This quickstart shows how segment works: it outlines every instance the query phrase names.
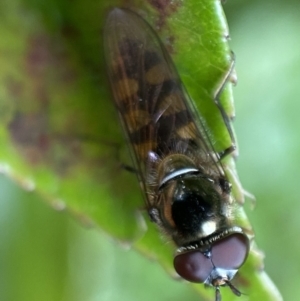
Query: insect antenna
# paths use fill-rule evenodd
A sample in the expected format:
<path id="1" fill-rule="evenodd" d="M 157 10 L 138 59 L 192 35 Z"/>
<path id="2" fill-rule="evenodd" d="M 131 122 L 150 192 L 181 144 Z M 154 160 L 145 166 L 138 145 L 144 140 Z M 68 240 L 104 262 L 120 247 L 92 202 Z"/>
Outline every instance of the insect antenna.
<path id="1" fill-rule="evenodd" d="M 219 286 L 217 286 L 215 290 L 215 301 L 221 301 L 221 295 Z"/>
<path id="2" fill-rule="evenodd" d="M 233 293 L 237 296 L 241 296 L 242 294 L 230 281 L 226 281 L 226 285 L 229 286 L 229 287 Z"/>

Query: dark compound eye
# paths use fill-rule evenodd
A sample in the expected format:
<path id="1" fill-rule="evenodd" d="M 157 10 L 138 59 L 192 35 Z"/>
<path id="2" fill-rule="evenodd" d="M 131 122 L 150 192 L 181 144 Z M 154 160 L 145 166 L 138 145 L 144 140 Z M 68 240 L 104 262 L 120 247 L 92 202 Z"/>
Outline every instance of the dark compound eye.
<path id="1" fill-rule="evenodd" d="M 206 257 L 203 253 L 198 250 L 196 250 L 177 255 L 174 259 L 174 267 L 177 273 L 183 278 L 191 282 L 205 282 L 211 274 L 214 268 L 220 268 L 229 272 L 233 270 L 237 270 L 244 262 L 249 252 L 249 243 L 248 239 L 245 235 L 236 233 L 229 236 L 215 243 L 211 249 L 211 258 Z M 224 275 L 215 275 L 215 277 L 224 277 Z"/>
<path id="2" fill-rule="evenodd" d="M 245 235 L 241 234 L 232 234 L 224 239 L 217 242 L 213 245 L 211 252 L 211 258 L 214 265 L 217 268 L 230 269 L 228 270 L 238 269 L 244 262 L 248 254 L 249 250 L 249 240 Z"/>
<path id="3" fill-rule="evenodd" d="M 174 259 L 174 267 L 177 273 L 183 278 L 191 282 L 198 282 L 203 283 L 209 276 L 214 267 L 213 266 L 211 260 L 204 255 L 198 250 L 194 250 L 196 251 L 192 251 L 178 255 Z"/>

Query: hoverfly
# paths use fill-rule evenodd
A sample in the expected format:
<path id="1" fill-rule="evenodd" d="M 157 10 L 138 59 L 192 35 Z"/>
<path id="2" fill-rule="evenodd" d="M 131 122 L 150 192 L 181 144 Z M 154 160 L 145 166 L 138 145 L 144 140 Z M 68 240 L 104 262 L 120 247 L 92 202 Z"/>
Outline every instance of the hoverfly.
<path id="1" fill-rule="evenodd" d="M 104 29 L 105 60 L 114 100 L 130 147 L 136 171 L 144 193 L 147 209 L 150 217 L 169 238 L 178 246 L 174 259 L 174 268 L 181 277 L 191 282 L 199 282 L 216 288 L 216 300 L 221 300 L 219 286 L 229 286 L 236 295 L 242 295 L 230 282 L 245 261 L 249 251 L 249 240 L 243 229 L 232 223 L 232 212 L 233 202 L 231 194 L 231 187 L 220 161 L 221 157 L 214 149 L 206 128 L 184 88 L 169 55 L 154 31 L 147 22 L 134 12 L 126 9 L 115 8 L 108 14 Z"/>

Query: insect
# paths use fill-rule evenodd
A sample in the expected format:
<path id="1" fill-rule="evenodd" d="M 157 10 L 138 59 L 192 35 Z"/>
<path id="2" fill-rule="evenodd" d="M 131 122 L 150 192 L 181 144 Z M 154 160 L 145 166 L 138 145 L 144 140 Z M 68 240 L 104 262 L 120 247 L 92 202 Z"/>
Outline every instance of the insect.
<path id="1" fill-rule="evenodd" d="M 221 155 L 216 152 L 209 138 L 208 132 L 186 92 L 181 82 L 170 56 L 154 31 L 146 21 L 134 12 L 126 9 L 115 8 L 108 14 L 104 30 L 105 60 L 114 100 L 125 133 L 130 146 L 135 168 L 143 191 L 148 212 L 151 219 L 173 241 L 177 248 L 174 258 L 174 268 L 181 277 L 191 282 L 203 283 L 215 288 L 217 301 L 221 300 L 220 286 L 228 286 L 237 296 L 242 295 L 230 282 L 246 259 L 249 251 L 249 240 L 242 228 L 232 223 L 232 206 L 231 185 L 226 176 L 221 163 Z"/>

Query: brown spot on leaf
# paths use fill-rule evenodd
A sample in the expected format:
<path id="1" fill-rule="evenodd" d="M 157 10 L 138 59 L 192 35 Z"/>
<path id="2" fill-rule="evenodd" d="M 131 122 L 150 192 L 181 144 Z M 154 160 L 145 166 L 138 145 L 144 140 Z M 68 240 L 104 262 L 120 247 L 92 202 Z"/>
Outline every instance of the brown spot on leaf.
<path id="1" fill-rule="evenodd" d="M 18 150 L 29 164 L 33 165 L 46 164 L 58 174 L 65 176 L 73 165 L 74 167 L 82 155 L 82 144 L 76 138 L 50 132 L 48 121 L 48 115 L 44 112 L 39 112 L 37 113 L 30 113 L 28 114 L 16 113 L 8 127 L 11 134 L 12 140 Z"/>
<path id="2" fill-rule="evenodd" d="M 30 165 L 44 164 L 48 165 L 60 173 L 65 173 L 67 169 L 76 159 L 69 153 L 72 153 L 71 146 L 62 139 L 57 139 L 49 120 L 53 120 L 52 114 L 55 112 L 56 104 L 52 98 L 53 92 L 53 86 L 57 89 L 65 89 L 67 84 L 73 83 L 74 75 L 73 68 L 70 66 L 67 51 L 61 46 L 59 41 L 47 35 L 40 34 L 29 37 L 27 52 L 24 58 L 24 62 L 26 79 L 22 84 L 12 80 L 8 81 L 9 92 L 13 96 L 15 111 L 8 126 L 12 140 L 19 151 L 25 159 Z"/>
<path id="3" fill-rule="evenodd" d="M 53 57 L 50 51 L 51 47 L 50 38 L 45 35 L 37 35 L 30 38 L 28 42 L 29 47 L 26 59 L 27 70 L 30 76 L 36 77 L 41 76 L 45 72 L 47 67 L 53 63 Z"/>
<path id="4" fill-rule="evenodd" d="M 180 5 L 180 2 L 175 0 L 174 1 L 170 0 L 147 0 L 151 6 L 155 8 L 159 14 L 159 18 L 157 24 L 156 24 L 158 28 L 160 28 L 164 26 L 166 22 L 166 18 L 170 16 L 171 14 L 175 13 Z"/>
<path id="5" fill-rule="evenodd" d="M 148 1 L 151 5 L 157 9 L 162 11 L 166 10 L 166 9 L 170 3 L 172 1 L 170 0 L 148 0 Z"/>
<path id="6" fill-rule="evenodd" d="M 11 134 L 13 140 L 16 144 L 22 153 L 31 164 L 36 164 L 43 160 L 43 156 L 44 157 L 49 148 L 49 142 L 48 137 L 46 132 L 47 124 L 46 118 L 41 114 L 37 114 L 25 115 L 18 112 L 14 117 L 14 118 L 9 125 L 9 130 Z"/>
<path id="7" fill-rule="evenodd" d="M 101 148 L 97 143 L 96 138 L 92 143 L 78 137 L 82 128 L 79 124 L 85 120 L 85 113 L 77 108 L 82 104 L 69 98 L 68 91 L 74 92 L 73 86 L 77 84 L 77 66 L 72 55 L 70 55 L 69 48 L 64 46 L 64 40 L 44 34 L 39 34 L 30 36 L 27 42 L 27 50 L 23 60 L 23 78 L 19 81 L 12 79 L 7 79 L 8 89 L 11 97 L 10 110 L 7 114 L 8 129 L 12 143 L 20 155 L 33 169 L 40 165 L 45 167 L 62 177 L 72 175 L 74 170 L 80 167 L 81 170 L 93 170 L 102 174 L 101 166 L 106 166 L 111 156 L 111 151 L 106 154 L 101 154 Z"/>
<path id="8" fill-rule="evenodd" d="M 9 93 L 12 98 L 13 99 L 17 99 L 21 98 L 24 91 L 24 87 L 22 83 L 21 82 L 16 80 L 12 78 L 7 78 L 7 80 L 5 82 L 7 88 Z"/>

